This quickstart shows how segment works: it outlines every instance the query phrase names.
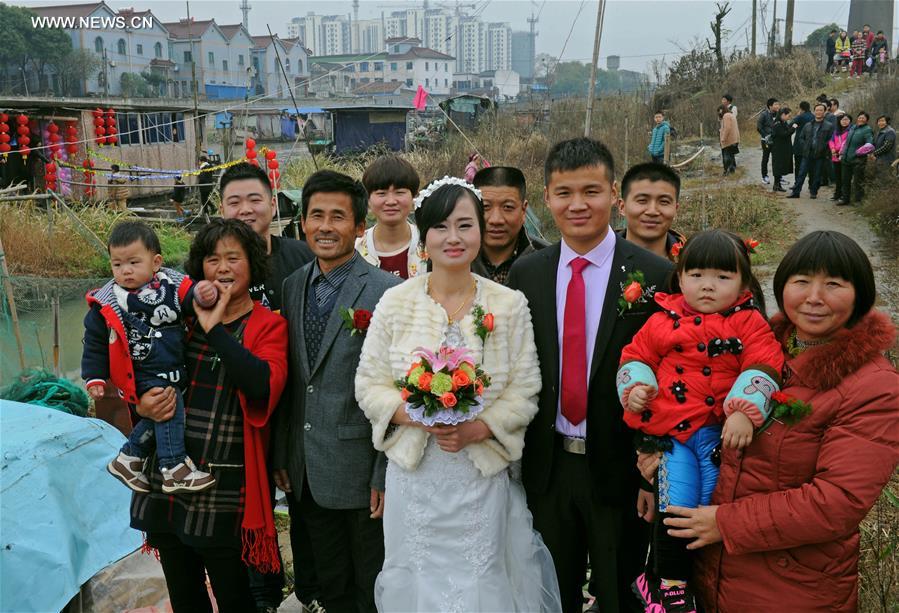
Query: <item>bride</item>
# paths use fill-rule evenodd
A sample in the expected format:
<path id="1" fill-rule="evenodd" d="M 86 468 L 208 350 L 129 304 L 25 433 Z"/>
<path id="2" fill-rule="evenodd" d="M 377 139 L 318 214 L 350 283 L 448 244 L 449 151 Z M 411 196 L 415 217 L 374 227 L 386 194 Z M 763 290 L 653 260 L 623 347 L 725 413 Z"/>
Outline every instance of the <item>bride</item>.
<path id="1" fill-rule="evenodd" d="M 469 267 L 479 251 L 485 223 L 479 191 L 463 180 L 445 177 L 424 189 L 417 200 L 415 219 L 434 270 L 387 291 L 378 304 L 365 339 L 355 382 L 358 402 L 373 426 L 373 445 L 388 456 L 384 518 L 385 562 L 376 584 L 376 602 L 380 612 L 411 611 L 561 611 L 557 581 L 550 554 L 533 528 L 522 487 L 508 470 L 521 458 L 526 427 L 536 413 L 541 381 L 528 306 L 523 294 L 472 274 Z M 395 382 L 405 377 L 419 347 L 435 352 L 442 347 L 468 349 L 492 381 L 483 391 L 482 410 L 474 419 L 454 425 L 425 426 L 411 419 Z"/>

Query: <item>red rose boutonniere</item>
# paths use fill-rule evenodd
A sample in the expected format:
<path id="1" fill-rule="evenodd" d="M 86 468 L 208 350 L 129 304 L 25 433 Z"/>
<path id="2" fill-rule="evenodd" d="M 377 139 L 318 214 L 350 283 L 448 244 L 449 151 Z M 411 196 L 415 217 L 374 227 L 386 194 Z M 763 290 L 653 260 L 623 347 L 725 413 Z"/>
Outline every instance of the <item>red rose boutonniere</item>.
<path id="1" fill-rule="evenodd" d="M 472 311 L 475 324 L 475 332 L 482 342 L 486 342 L 486 338 L 494 331 L 494 314 L 485 312 L 481 305 L 475 305 Z"/>
<path id="2" fill-rule="evenodd" d="M 636 270 L 628 274 L 627 278 L 620 285 L 622 293 L 618 299 L 618 313 L 619 317 L 623 316 L 625 312 L 629 310 L 636 304 L 646 303 L 650 297 L 651 298 L 655 291 L 655 286 L 645 287 L 645 280 L 642 271 Z"/>
<path id="3" fill-rule="evenodd" d="M 760 241 L 753 238 L 748 238 L 744 240 L 744 244 L 751 255 L 756 253 L 755 249 L 760 245 Z"/>
<path id="4" fill-rule="evenodd" d="M 792 396 L 782 391 L 772 393 L 770 402 L 771 410 L 768 419 L 764 425 L 760 428 L 760 432 L 766 429 L 774 420 L 789 426 L 794 425 L 811 413 L 812 409 L 811 405 Z"/>
<path id="5" fill-rule="evenodd" d="M 669 254 L 672 260 L 677 260 L 683 247 L 684 247 L 684 243 L 679 241 L 673 244 L 669 252 Z"/>
<path id="6" fill-rule="evenodd" d="M 361 309 L 341 308 L 340 315 L 344 322 L 344 328 L 349 330 L 351 335 L 364 335 L 369 327 L 372 316 L 371 311 Z"/>

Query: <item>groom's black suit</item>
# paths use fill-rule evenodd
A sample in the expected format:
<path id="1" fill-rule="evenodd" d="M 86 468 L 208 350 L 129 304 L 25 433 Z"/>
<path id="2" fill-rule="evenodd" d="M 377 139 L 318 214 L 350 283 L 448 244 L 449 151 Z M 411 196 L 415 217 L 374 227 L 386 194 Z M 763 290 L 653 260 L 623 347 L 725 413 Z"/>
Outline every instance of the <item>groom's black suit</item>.
<path id="1" fill-rule="evenodd" d="M 641 570 L 647 551 L 649 525 L 637 517 L 636 502 L 640 479 L 635 467 L 634 434 L 624 423 L 615 383 L 621 352 L 655 309 L 655 303 L 639 304 L 619 317 L 617 301 L 628 273 L 642 270 L 646 285 L 665 292 L 671 263 L 620 238 L 616 244 L 592 359 L 588 388 L 586 455 L 576 455 L 564 450 L 555 429 L 560 385 L 560 353 L 556 298 L 556 279 L 561 250 L 559 243 L 520 259 L 510 270 L 509 286 L 526 294 L 531 311 L 542 379 L 538 413 L 526 431 L 522 477 L 536 529 L 540 531 L 553 556 L 560 585 L 563 608 L 566 613 L 582 612 L 580 588 L 584 582 L 584 559 L 589 550 L 593 577 L 603 612 L 641 610 L 629 587 Z"/>

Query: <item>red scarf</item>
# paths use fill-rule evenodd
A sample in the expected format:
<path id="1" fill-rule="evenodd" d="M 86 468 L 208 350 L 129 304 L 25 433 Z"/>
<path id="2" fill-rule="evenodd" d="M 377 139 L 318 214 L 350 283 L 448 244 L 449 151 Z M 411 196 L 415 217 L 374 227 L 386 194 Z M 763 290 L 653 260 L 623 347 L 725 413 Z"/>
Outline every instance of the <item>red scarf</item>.
<path id="1" fill-rule="evenodd" d="M 244 495 L 244 513 L 241 525 L 242 559 L 249 566 L 255 567 L 260 573 L 267 574 L 281 571 L 277 537 L 270 500 L 266 458 L 269 431 L 268 424 L 258 428 L 250 424 L 244 397 L 240 394 L 241 405 L 244 411 L 244 423 L 243 427 L 244 443 L 245 482 Z"/>

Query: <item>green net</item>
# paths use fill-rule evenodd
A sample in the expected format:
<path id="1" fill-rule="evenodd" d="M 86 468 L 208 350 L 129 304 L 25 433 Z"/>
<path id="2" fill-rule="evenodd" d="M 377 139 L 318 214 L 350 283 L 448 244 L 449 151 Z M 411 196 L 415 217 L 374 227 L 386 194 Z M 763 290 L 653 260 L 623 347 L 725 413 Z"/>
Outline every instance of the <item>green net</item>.
<path id="1" fill-rule="evenodd" d="M 40 369 L 29 369 L 19 374 L 13 383 L 0 389 L 0 399 L 8 400 L 41 406 L 83 417 L 87 416 L 89 404 L 88 396 L 84 391 L 66 379 L 59 378 L 47 371 Z"/>

